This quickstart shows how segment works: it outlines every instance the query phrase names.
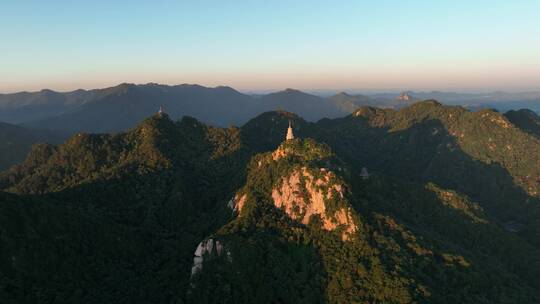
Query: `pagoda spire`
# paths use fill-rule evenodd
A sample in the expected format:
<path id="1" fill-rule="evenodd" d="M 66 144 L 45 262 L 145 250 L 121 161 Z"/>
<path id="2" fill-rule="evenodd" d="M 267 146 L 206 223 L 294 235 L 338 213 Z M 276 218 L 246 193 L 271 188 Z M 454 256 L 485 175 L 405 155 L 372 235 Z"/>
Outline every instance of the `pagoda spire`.
<path id="1" fill-rule="evenodd" d="M 289 119 L 289 124 L 286 137 L 286 140 L 290 140 L 294 139 L 293 131 L 291 126 L 291 122 Z"/>

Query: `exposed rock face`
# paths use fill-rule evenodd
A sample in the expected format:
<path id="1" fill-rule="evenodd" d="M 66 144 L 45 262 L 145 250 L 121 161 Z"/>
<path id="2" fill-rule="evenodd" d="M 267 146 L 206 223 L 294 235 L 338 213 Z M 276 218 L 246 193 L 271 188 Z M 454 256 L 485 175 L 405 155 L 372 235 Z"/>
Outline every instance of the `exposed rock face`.
<path id="1" fill-rule="evenodd" d="M 330 231 L 339 230 L 342 240 L 348 240 L 358 231 L 358 227 L 353 210 L 346 198 L 347 189 L 342 179 L 328 168 L 334 168 L 340 172 L 344 169 L 339 165 L 339 160 L 335 159 L 328 147 L 309 139 L 292 139 L 284 142 L 274 151 L 263 156 L 254 163 L 253 174 L 261 178 L 269 178 L 272 186 L 266 194 L 275 207 L 282 210 L 292 219 L 306 225 L 320 222 L 321 228 Z M 250 186 L 237 193 L 232 203 L 240 215 L 250 193 Z"/>
<path id="2" fill-rule="evenodd" d="M 272 196 L 274 203 L 277 207 L 282 209 L 292 218 L 306 224 L 310 222 L 312 216 L 318 215 L 322 221 L 323 229 L 331 231 L 341 226 L 345 227 L 342 237 L 343 241 L 349 239 L 349 235 L 357 231 L 357 227 L 353 219 L 351 209 L 341 208 L 332 212 L 327 208 L 326 201 L 334 198 L 340 200 L 344 200 L 344 187 L 339 184 L 330 184 L 334 174 L 321 168 L 322 173 L 322 177 L 315 178 L 306 168 L 295 171 L 287 177 L 282 178 L 281 184 L 279 187 L 272 190 Z"/>
<path id="3" fill-rule="evenodd" d="M 228 201 L 227 206 L 229 208 L 232 210 L 235 210 L 235 206 L 236 208 L 235 203 L 236 205 L 235 200 L 236 196 L 232 198 Z"/>
<path id="4" fill-rule="evenodd" d="M 272 153 L 272 159 L 275 161 L 279 160 L 279 159 L 287 156 L 287 153 L 285 149 L 281 146 Z"/>
<path id="5" fill-rule="evenodd" d="M 239 212 L 243 207 L 247 198 L 247 195 L 245 194 L 237 194 L 227 203 L 228 207 L 234 211 Z"/>
<path id="6" fill-rule="evenodd" d="M 396 100 L 407 102 L 415 100 L 408 92 L 402 92 L 397 98 L 396 96 Z"/>
<path id="7" fill-rule="evenodd" d="M 232 257 L 230 251 L 225 250 L 223 244 L 218 240 L 211 239 L 207 239 L 199 243 L 195 251 L 194 255 L 194 259 L 191 271 L 192 276 L 198 273 L 202 270 L 203 264 L 205 258 L 218 257 L 225 253 L 227 256 L 227 260 L 231 261 Z"/>

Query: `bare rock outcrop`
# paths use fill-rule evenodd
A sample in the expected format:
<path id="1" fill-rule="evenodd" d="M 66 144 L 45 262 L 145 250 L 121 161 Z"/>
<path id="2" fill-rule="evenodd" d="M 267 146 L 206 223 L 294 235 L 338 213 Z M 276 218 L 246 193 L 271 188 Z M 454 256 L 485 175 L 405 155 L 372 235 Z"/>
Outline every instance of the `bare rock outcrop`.
<path id="1" fill-rule="evenodd" d="M 247 195 L 245 194 L 241 194 L 237 193 L 227 204 L 228 207 L 232 210 L 236 212 L 240 212 L 240 211 L 243 207 L 246 201 L 247 197 Z"/>
<path id="2" fill-rule="evenodd" d="M 292 219 L 306 225 L 313 224 L 320 225 L 322 229 L 329 231 L 338 231 L 342 240 L 349 240 L 358 230 L 357 218 L 348 200 L 348 189 L 340 174 L 346 171 L 340 162 L 326 145 L 318 143 L 310 139 L 291 139 L 284 142 L 274 151 L 261 155 L 253 161 L 247 185 L 236 194 L 230 203 L 232 209 L 238 211 L 239 216 L 244 216 L 242 211 L 248 201 L 256 203 L 251 197 L 252 193 L 258 192 L 257 196 L 262 195 L 277 208 L 282 210 Z"/>
<path id="3" fill-rule="evenodd" d="M 343 241 L 349 239 L 350 235 L 357 231 L 357 227 L 352 216 L 352 211 L 346 207 L 342 207 L 336 210 L 332 211 L 327 208 L 327 201 L 332 199 L 343 200 L 345 188 L 343 185 L 331 182 L 335 176 L 331 172 L 321 168 L 321 177 L 316 177 L 305 168 L 296 170 L 288 176 L 282 178 L 280 186 L 272 190 L 272 198 L 276 207 L 282 209 L 292 218 L 308 225 L 313 215 L 319 216 L 322 221 L 322 227 L 326 230 L 331 231 L 343 225 L 344 229 L 342 236 Z"/>
<path id="4" fill-rule="evenodd" d="M 203 264 L 205 258 L 219 257 L 225 254 L 228 261 L 232 261 L 231 251 L 225 249 L 224 245 L 219 240 L 215 240 L 211 238 L 201 241 L 194 252 L 194 259 L 191 271 L 192 276 L 198 273 L 202 270 Z"/>

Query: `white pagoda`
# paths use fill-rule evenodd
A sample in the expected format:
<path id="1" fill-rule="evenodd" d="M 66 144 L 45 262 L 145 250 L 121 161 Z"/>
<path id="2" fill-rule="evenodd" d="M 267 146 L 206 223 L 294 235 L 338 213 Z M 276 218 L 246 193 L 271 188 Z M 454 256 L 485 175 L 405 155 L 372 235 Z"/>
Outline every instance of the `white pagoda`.
<path id="1" fill-rule="evenodd" d="M 294 139 L 293 131 L 291 125 L 291 121 L 289 121 L 289 124 L 286 137 L 286 140 L 290 140 Z"/>

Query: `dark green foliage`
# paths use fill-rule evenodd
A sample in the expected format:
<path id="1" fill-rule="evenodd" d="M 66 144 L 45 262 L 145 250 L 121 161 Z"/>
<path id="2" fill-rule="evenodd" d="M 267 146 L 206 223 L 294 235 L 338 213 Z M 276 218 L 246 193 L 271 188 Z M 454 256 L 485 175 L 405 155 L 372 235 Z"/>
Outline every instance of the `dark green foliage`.
<path id="1" fill-rule="evenodd" d="M 540 261 L 540 251 L 516 235 L 504 230 L 476 204 L 456 192 L 443 189 L 433 184 L 422 185 L 374 176 L 367 182 L 357 182 L 354 188 L 358 196 L 355 207 L 361 213 L 371 213 L 375 217 L 368 222 L 382 230 L 383 235 L 391 235 L 401 248 L 406 250 L 416 262 L 410 264 L 406 263 L 401 267 L 408 268 L 409 275 L 418 276 L 417 281 L 425 285 L 435 303 L 450 302 L 458 296 L 460 304 L 469 301 L 478 303 L 509 302 L 517 301 L 533 302 L 538 300 L 538 283 L 536 279 L 540 270 L 537 266 Z M 395 251 L 399 246 L 387 244 Z M 441 263 L 448 266 L 453 267 L 441 267 Z M 453 297 L 448 297 L 449 292 Z"/>
<path id="2" fill-rule="evenodd" d="M 534 302 L 539 300 L 538 283 L 535 279 L 539 274 L 540 251 L 517 236 L 501 229 L 478 205 L 456 192 L 443 189 L 433 184 L 423 185 L 375 176 L 367 181 L 354 178 L 343 169 L 339 175 L 342 184 L 349 180 L 353 195 L 350 199 L 357 213 L 358 235 L 349 241 L 342 241 L 338 233 L 323 230 L 316 217 L 307 227 L 292 220 L 280 210 L 274 207 L 270 194 L 279 180 L 302 167 L 313 173 L 324 163 L 316 160 L 336 158 L 328 148 L 311 140 L 293 140 L 284 143 L 277 149 L 287 151 L 286 155 L 275 161 L 270 153 L 255 156 L 250 163 L 246 185 L 239 193 L 248 197 L 239 217 L 221 229 L 218 234 L 232 252 L 233 262 L 222 261 L 207 263 L 199 281 L 195 285 L 194 290 L 199 296 L 218 286 L 228 286 L 215 299 L 212 295 L 200 296 L 210 303 L 225 299 L 230 302 L 245 302 L 244 296 L 257 291 L 266 296 L 257 298 L 256 303 L 297 303 L 294 292 L 285 300 L 272 292 L 275 288 L 272 282 L 290 282 L 284 288 L 300 291 L 307 287 L 313 288 L 313 282 L 305 282 L 298 278 L 288 281 L 291 276 L 289 264 L 293 262 L 287 248 L 268 245 L 277 242 L 285 242 L 299 246 L 312 246 L 317 252 L 316 259 L 306 257 L 306 261 L 322 264 L 316 275 L 323 280 L 322 291 L 326 303 L 402 303 L 423 302 L 446 303 L 493 303 Z M 252 242 L 266 254 L 280 257 L 284 265 L 276 265 L 261 253 L 250 250 Z M 269 285 L 263 285 L 250 274 L 251 267 L 255 267 Z M 323 153 L 304 153 L 306 146 L 311 151 L 326 151 Z M 251 262 L 242 265 L 234 259 Z M 348 205 L 340 205 L 335 208 L 344 208 Z"/>
<path id="3" fill-rule="evenodd" d="M 155 302 L 177 302 L 183 298 L 189 284 L 189 273 L 194 249 L 203 238 L 225 223 L 230 215 L 225 203 L 241 181 L 241 167 L 246 163 L 246 155 L 238 141 L 238 129 L 211 129 L 188 117 L 177 124 L 163 116 L 150 118 L 128 133 L 115 135 L 76 135 L 57 148 L 42 146 L 36 148 L 25 163 L 4 173 L 1 179 L 3 187 L 19 194 L 43 193 L 31 199 L 31 204 L 16 196 L 0 196 L 0 207 L 4 208 L 0 214 L 5 216 L 0 223 L 3 239 L 1 243 L 3 255 L 18 258 L 22 255 L 33 255 L 23 263 L 1 269 L 2 279 L 7 281 L 2 298 L 16 303 L 57 302 L 112 303 Z M 19 217 L 30 212 L 33 217 L 21 222 Z M 56 236 L 65 234 L 69 241 L 56 241 Z M 54 230 L 44 230 L 51 222 L 55 223 Z"/>
<path id="4" fill-rule="evenodd" d="M 205 262 L 203 271 L 191 280 L 193 285 L 188 292 L 189 302 L 197 303 L 324 303 L 324 277 L 321 273 L 322 265 L 315 249 L 308 244 L 298 243 L 263 232 L 252 236 L 245 235 L 220 237 L 234 254 L 230 262 L 223 258 Z"/>
<path id="5" fill-rule="evenodd" d="M 434 182 L 441 186 L 467 195 L 476 201 L 500 222 L 514 221 L 525 224 L 530 227 L 538 216 L 540 189 L 538 181 L 540 174 L 540 154 L 532 151 L 540 151 L 540 141 L 516 128 L 500 114 L 493 111 L 470 112 L 460 107 L 445 107 L 432 100 L 415 104 L 400 111 L 365 108 L 344 119 L 325 122 L 324 127 L 314 126 L 313 131 L 318 139 L 329 144 L 342 159 L 357 169 L 364 165 L 372 170 L 392 176 L 424 183 Z M 538 244 L 538 236 L 532 236 L 529 240 Z"/>
<path id="6" fill-rule="evenodd" d="M 57 132 L 42 130 L 29 129 L 18 126 L 0 122 L 0 171 L 4 170 L 24 160 L 31 149 L 32 145 L 39 143 L 47 143 L 56 144 L 61 142 L 67 138 L 67 135 L 62 132 Z"/>
<path id="7" fill-rule="evenodd" d="M 261 288 L 265 288 L 264 293 L 269 293 L 267 298 L 252 297 L 250 301 L 260 303 L 297 303 L 296 295 L 307 288 L 310 295 L 319 295 L 318 301 L 310 298 L 309 302 L 341 303 L 369 301 L 392 303 L 408 303 L 412 299 L 407 286 L 409 282 L 388 273 L 377 256 L 377 250 L 370 247 L 363 239 L 344 243 L 337 234 L 322 229 L 313 221 L 307 228 L 292 221 L 284 214 L 268 204 L 262 203 L 247 210 L 244 215 L 220 230 L 218 234 L 228 236 L 225 240 L 239 247 L 232 247 L 233 259 L 248 260 L 250 265 L 239 266 L 225 262 L 221 263 L 230 269 L 226 272 L 236 278 L 247 269 L 253 267 L 264 276 L 264 282 L 279 282 L 279 285 L 263 285 L 250 279 L 230 280 L 238 283 L 231 288 L 244 288 L 250 293 Z M 311 247 L 317 252 L 303 257 L 303 264 L 298 265 L 297 256 L 291 254 L 290 246 Z M 280 257 L 280 264 L 261 258 L 262 253 L 250 252 L 249 247 L 244 245 L 247 241 L 260 243 L 258 247 L 264 249 L 264 256 L 269 255 Z M 206 269 L 203 273 L 219 276 L 223 275 L 220 268 L 205 264 Z M 287 290 L 290 296 L 282 297 L 278 294 L 272 293 L 276 288 Z M 236 301 L 242 301 L 242 295 L 229 293 L 224 296 Z M 292 244 L 285 247 L 271 246 L 275 242 L 285 242 Z M 203 288 L 207 290 L 212 287 L 196 284 L 196 289 Z M 309 281 L 305 281 L 305 272 L 312 273 Z M 273 271 L 267 274 L 263 273 L 269 270 Z"/>
<path id="8" fill-rule="evenodd" d="M 522 130 L 531 134 L 540 139 L 540 116 L 533 111 L 526 109 L 522 109 L 516 111 L 512 110 L 505 113 L 504 116 L 511 122 L 516 126 Z"/>

